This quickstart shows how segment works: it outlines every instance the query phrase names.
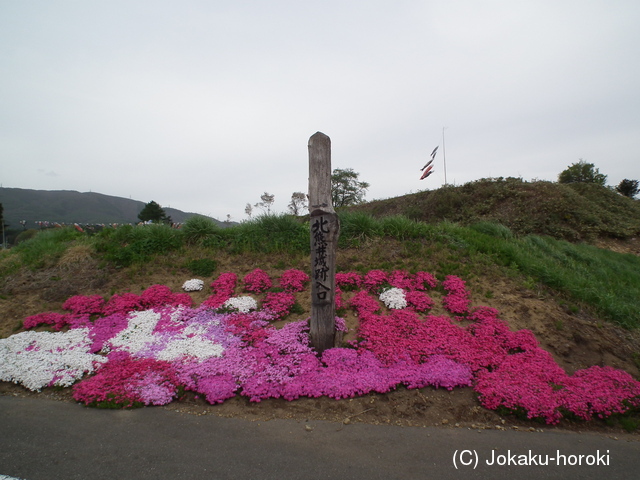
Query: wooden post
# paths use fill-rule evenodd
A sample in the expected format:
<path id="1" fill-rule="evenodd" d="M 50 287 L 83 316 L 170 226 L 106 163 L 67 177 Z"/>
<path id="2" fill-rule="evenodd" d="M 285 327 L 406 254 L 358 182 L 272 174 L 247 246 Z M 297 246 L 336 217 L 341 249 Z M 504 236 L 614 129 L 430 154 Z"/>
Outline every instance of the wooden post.
<path id="1" fill-rule="evenodd" d="M 335 274 L 336 252 L 339 233 L 339 222 L 338 217 L 333 208 L 331 193 L 331 139 L 320 131 L 309 138 L 309 201 L 310 223 L 312 299 L 311 304 L 310 337 L 312 347 L 320 354 L 325 350 L 333 347 L 335 339 Z"/>

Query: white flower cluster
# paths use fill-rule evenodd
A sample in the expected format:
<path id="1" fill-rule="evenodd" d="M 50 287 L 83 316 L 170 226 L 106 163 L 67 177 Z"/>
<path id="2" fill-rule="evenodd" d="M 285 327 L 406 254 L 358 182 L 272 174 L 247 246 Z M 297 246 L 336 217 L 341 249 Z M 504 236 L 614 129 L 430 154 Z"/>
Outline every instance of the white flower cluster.
<path id="1" fill-rule="evenodd" d="M 222 346 L 203 337 L 206 330 L 206 325 L 188 325 L 181 331 L 176 331 L 171 339 L 159 334 L 154 334 L 154 330 L 162 315 L 152 310 L 147 310 L 130 314 L 128 327 L 108 341 L 103 351 L 118 350 L 125 350 L 135 356 L 150 356 L 159 360 L 172 361 L 182 357 L 195 357 L 201 359 L 221 356 L 224 351 Z M 178 307 L 171 317 L 174 322 L 182 309 Z"/>
<path id="2" fill-rule="evenodd" d="M 84 374 L 93 372 L 98 363 L 107 362 L 106 358 L 90 353 L 91 341 L 89 337 L 89 330 L 84 327 L 63 332 L 40 332 L 28 331 L 19 333 L 5 339 L 0 339 L 0 381 L 10 381 L 16 383 L 20 383 L 30 390 L 38 391 L 44 387 L 52 385 L 67 387 L 79 380 Z"/>
<path id="3" fill-rule="evenodd" d="M 384 291 L 380 294 L 379 298 L 388 308 L 393 309 L 401 309 L 406 308 L 407 304 L 404 291 L 398 288 L 391 288 Z"/>
<path id="4" fill-rule="evenodd" d="M 160 352 L 156 356 L 157 360 L 173 361 L 181 357 L 194 357 L 203 360 L 212 357 L 221 357 L 224 351 L 223 346 L 206 339 L 204 335 L 207 329 L 207 325 L 197 324 L 189 325 L 181 332 Z"/>
<path id="5" fill-rule="evenodd" d="M 252 310 L 257 310 L 257 303 L 255 299 L 249 296 L 241 296 L 239 297 L 234 297 L 230 298 L 223 304 L 223 308 L 227 308 L 231 309 L 236 310 L 242 313 L 247 313 Z"/>
<path id="6" fill-rule="evenodd" d="M 184 282 L 182 286 L 183 289 L 188 292 L 195 291 L 199 291 L 203 289 L 204 285 L 204 284 L 203 280 L 197 279 L 192 279 Z"/>
<path id="7" fill-rule="evenodd" d="M 162 315 L 152 310 L 132 312 L 129 317 L 128 327 L 117 334 L 104 345 L 103 351 L 107 353 L 112 350 L 123 350 L 135 354 L 144 348 L 154 340 L 152 334 Z"/>

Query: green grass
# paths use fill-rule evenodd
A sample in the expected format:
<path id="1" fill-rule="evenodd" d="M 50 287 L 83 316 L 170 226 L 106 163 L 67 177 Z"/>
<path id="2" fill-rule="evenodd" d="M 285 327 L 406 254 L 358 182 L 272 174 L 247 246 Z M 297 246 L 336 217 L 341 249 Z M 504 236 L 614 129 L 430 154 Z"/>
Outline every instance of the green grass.
<path id="1" fill-rule="evenodd" d="M 161 255 L 177 250 L 183 246 L 184 240 L 180 231 L 163 224 L 151 224 L 135 226 L 127 225 L 114 229 L 106 229 L 96 235 L 94 245 L 98 253 L 103 254 L 106 260 L 120 267 L 126 267 L 136 263 L 143 263 L 150 260 L 156 255 Z"/>
<path id="2" fill-rule="evenodd" d="M 597 248 L 585 243 L 573 243 L 542 235 L 518 236 L 504 225 L 484 220 L 470 226 L 449 222 L 431 224 L 417 221 L 399 215 L 377 218 L 365 213 L 346 210 L 339 213 L 341 228 L 339 248 L 353 250 L 356 257 L 360 246 L 368 244 L 369 258 L 358 258 L 354 263 L 356 269 L 386 268 L 406 268 L 411 271 L 430 263 L 432 271 L 442 278 L 449 273 L 468 278 L 482 274 L 483 265 L 496 264 L 521 277 L 523 285 L 543 285 L 559 293 L 574 314 L 583 306 L 589 307 L 600 316 L 628 328 L 640 328 L 640 257 Z M 159 256 L 193 247 L 199 249 L 197 259 L 186 265 L 196 275 L 211 276 L 216 267 L 215 256 L 218 251 L 233 255 L 248 253 L 259 254 L 309 255 L 309 222 L 289 215 L 266 215 L 230 228 L 220 229 L 204 219 L 194 219 L 181 231 L 165 225 L 125 226 L 116 229 L 107 229 L 89 238 L 72 229 L 54 229 L 41 232 L 33 238 L 22 243 L 3 256 L 1 275 L 14 271 L 16 262 L 6 257 L 17 255 L 25 266 L 35 269 L 53 265 L 69 246 L 80 241 L 90 244 L 105 261 L 119 267 L 143 264 Z M 389 253 L 392 240 L 394 251 Z"/>
<path id="3" fill-rule="evenodd" d="M 194 275 L 203 277 L 207 277 L 211 276 L 217 267 L 217 263 L 215 260 L 207 258 L 200 259 L 195 259 L 188 261 L 184 266 Z"/>
<path id="4" fill-rule="evenodd" d="M 349 208 L 350 210 L 372 215 L 379 218 L 402 214 L 410 219 L 432 224 L 448 221 L 466 225 L 482 222 L 504 225 L 517 235 L 545 235 L 572 241 L 589 240 L 600 237 L 619 238 L 631 238 L 640 234 L 640 201 L 621 196 L 612 189 L 593 184 L 578 183 L 566 184 L 544 181 L 527 182 L 517 178 L 498 178 L 494 179 L 482 179 L 459 186 L 448 186 L 433 190 L 370 202 Z"/>
<path id="5" fill-rule="evenodd" d="M 81 233 L 72 228 L 55 228 L 42 231 L 33 237 L 21 243 L 12 249 L 12 253 L 18 254 L 23 264 L 34 270 L 55 264 L 64 253 L 73 241 L 84 237 Z"/>
<path id="6" fill-rule="evenodd" d="M 536 236 L 528 236 L 521 238 L 505 238 L 480 232 L 475 229 L 457 226 L 450 227 L 467 244 L 469 249 L 493 256 L 495 261 L 532 277 L 542 284 L 565 295 L 574 301 L 588 305 L 607 318 L 627 328 L 640 328 L 640 257 L 629 254 L 621 254 L 582 243 L 573 243 L 548 237 Z"/>
<path id="7" fill-rule="evenodd" d="M 222 229 L 214 222 L 210 218 L 196 215 L 188 219 L 182 227 L 182 232 L 184 239 L 187 244 L 202 244 L 213 238 L 219 237 Z"/>
<path id="8" fill-rule="evenodd" d="M 303 223 L 295 217 L 288 215 L 263 215 L 239 225 L 222 230 L 222 237 L 226 243 L 224 247 L 230 253 L 240 254 L 245 252 L 262 253 L 282 253 L 286 252 L 297 253 L 308 253 L 310 249 L 309 226 Z"/>

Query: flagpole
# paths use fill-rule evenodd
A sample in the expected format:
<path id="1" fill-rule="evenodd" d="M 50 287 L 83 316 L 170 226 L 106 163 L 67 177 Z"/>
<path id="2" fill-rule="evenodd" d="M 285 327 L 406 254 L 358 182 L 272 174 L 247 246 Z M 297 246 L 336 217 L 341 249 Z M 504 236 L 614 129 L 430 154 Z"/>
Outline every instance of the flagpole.
<path id="1" fill-rule="evenodd" d="M 444 132 L 447 127 L 443 127 L 442 130 L 443 151 L 444 174 L 445 178 L 445 187 L 447 184 L 447 179 L 446 164 L 446 160 L 445 141 L 445 136 Z"/>

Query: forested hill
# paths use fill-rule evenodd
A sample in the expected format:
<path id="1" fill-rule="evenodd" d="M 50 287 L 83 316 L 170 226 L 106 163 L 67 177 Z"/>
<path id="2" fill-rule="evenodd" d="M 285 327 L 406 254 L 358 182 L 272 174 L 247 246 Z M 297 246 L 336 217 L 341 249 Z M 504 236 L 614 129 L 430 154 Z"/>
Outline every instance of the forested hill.
<path id="1" fill-rule="evenodd" d="M 12 229 L 22 228 L 19 222 L 24 219 L 27 223 L 25 228 L 34 228 L 37 221 L 43 221 L 55 223 L 105 224 L 116 223 L 120 224 L 138 222 L 138 215 L 144 206 L 145 202 L 130 199 L 91 192 L 63 191 L 51 191 L 1 187 L 0 192 L 0 202 L 3 206 L 5 223 Z M 164 208 L 167 215 L 171 217 L 174 222 L 181 223 L 194 214 L 171 208 Z"/>
<path id="2" fill-rule="evenodd" d="M 517 178 L 482 179 L 459 186 L 448 186 L 433 190 L 382 200 L 373 201 L 349 208 L 379 217 L 394 215 L 402 215 L 415 220 L 433 223 L 446 220 L 467 225 L 483 221 L 499 223 L 508 227 L 513 233 L 522 235 L 529 234 L 547 235 L 572 241 L 586 240 L 596 238 L 612 238 L 627 239 L 640 235 L 640 201 L 623 196 L 609 188 L 591 183 L 574 183 L 564 184 L 546 181 L 527 182 Z"/>

